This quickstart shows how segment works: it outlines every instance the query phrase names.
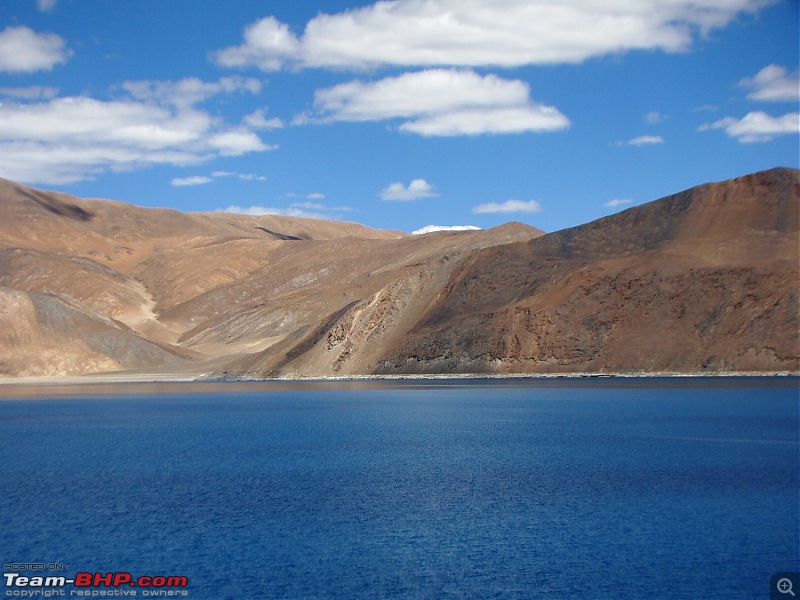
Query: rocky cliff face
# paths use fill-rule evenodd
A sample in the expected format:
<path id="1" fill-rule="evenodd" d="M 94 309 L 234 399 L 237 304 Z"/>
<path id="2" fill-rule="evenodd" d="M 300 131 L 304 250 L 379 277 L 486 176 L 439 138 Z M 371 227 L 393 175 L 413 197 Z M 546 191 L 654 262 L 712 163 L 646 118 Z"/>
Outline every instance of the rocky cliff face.
<path id="1" fill-rule="evenodd" d="M 795 371 L 799 369 L 798 281 L 800 180 L 797 170 L 777 169 L 725 182 L 706 185 L 578 227 L 545 235 L 533 228 L 513 223 L 489 231 L 440 232 L 419 236 L 370 229 L 356 224 L 275 217 L 179 213 L 44 192 L 0 180 L 0 375 L 53 375 L 116 371 L 158 372 L 178 375 L 245 377 L 420 373 L 479 373 L 711 371 Z"/>

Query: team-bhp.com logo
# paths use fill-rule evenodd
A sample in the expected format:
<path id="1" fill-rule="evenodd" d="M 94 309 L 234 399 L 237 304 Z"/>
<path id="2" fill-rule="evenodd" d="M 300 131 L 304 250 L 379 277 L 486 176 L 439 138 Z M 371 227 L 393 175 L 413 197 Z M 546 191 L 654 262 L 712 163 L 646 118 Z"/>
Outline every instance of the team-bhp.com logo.
<path id="1" fill-rule="evenodd" d="M 160 597 L 188 597 L 188 576 L 143 576 L 135 577 L 127 572 L 114 572 L 102 573 L 78 572 L 71 578 L 61 575 L 25 575 L 6 571 L 3 575 L 6 587 L 5 596 L 23 598 L 43 598 L 72 596 L 87 597 L 123 597 L 127 596 Z"/>

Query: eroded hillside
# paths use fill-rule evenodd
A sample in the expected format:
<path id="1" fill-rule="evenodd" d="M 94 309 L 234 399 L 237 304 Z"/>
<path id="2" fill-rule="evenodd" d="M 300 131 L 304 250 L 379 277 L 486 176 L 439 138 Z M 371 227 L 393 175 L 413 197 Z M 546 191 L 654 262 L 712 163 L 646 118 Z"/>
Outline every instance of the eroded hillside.
<path id="1" fill-rule="evenodd" d="M 798 323 L 799 187 L 797 170 L 777 169 L 725 182 L 706 185 L 578 227 L 524 242 L 477 252 L 457 270 L 438 301 L 378 365 L 378 372 L 548 372 L 761 371 L 798 370 L 800 327 Z"/>
<path id="2" fill-rule="evenodd" d="M 273 216 L 258 217 L 142 208 L 106 200 L 86 200 L 0 181 L 0 374 L 6 376 L 126 372 L 198 377 L 250 377 L 428 373 L 460 373 L 797 371 L 800 352 L 798 315 L 800 215 L 800 184 L 796 170 L 777 169 L 723 182 L 705 185 L 575 228 L 545 235 L 538 230 L 515 222 L 487 231 L 440 232 L 419 236 L 371 229 L 357 224 Z"/>
<path id="3" fill-rule="evenodd" d="M 373 298 L 381 308 L 371 319 L 357 319 L 340 342 L 351 350 L 318 356 L 312 367 L 317 374 L 368 372 L 372 356 L 381 353 L 416 320 L 458 263 L 476 249 L 537 237 L 541 231 L 517 223 L 489 231 L 441 233 L 418 236 L 367 228 L 359 224 L 273 216 L 256 217 L 218 213 L 190 214 L 169 210 L 149 209 L 103 200 L 85 200 L 0 181 L 0 199 L 5 217 L 0 227 L 0 292 L 4 299 L 0 320 L 7 324 L 0 338 L 0 375 L 59 375 L 128 370 L 203 375 L 242 370 L 263 363 L 265 352 L 284 368 L 290 365 L 283 348 L 299 356 L 298 344 L 335 314 L 345 314 L 354 307 L 365 314 L 374 312 Z M 368 329 L 378 319 L 380 335 Z"/>

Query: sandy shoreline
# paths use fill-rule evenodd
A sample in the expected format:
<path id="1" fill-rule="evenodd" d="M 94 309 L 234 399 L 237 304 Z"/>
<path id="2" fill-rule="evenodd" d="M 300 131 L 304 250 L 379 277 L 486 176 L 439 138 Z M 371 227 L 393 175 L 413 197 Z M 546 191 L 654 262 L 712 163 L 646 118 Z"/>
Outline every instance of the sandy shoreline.
<path id="1" fill-rule="evenodd" d="M 159 383 L 227 384 L 232 383 L 313 382 L 436 380 L 537 379 L 652 378 L 704 378 L 727 377 L 800 377 L 800 372 L 762 371 L 731 371 L 694 373 L 662 371 L 658 372 L 547 373 L 471 374 L 422 374 L 376 375 L 316 376 L 288 376 L 262 379 L 256 378 L 210 378 L 200 375 L 187 375 L 152 373 L 137 373 L 123 372 L 60 376 L 0 377 L 0 388 L 11 386 L 60 386 L 98 384 L 136 384 Z"/>
<path id="2" fill-rule="evenodd" d="M 287 377 L 268 379 L 213 379 L 196 375 L 111 373 L 92 375 L 40 377 L 0 378 L 0 402 L 7 401 L 106 397 L 164 395 L 190 397 L 195 394 L 220 393 L 237 393 L 312 390 L 322 391 L 348 389 L 367 389 L 371 382 L 376 386 L 414 384 L 468 384 L 472 382 L 520 382 L 573 385 L 601 385 L 609 380 L 626 381 L 628 385 L 648 385 L 647 380 L 661 379 L 679 387 L 686 385 L 700 385 L 713 379 L 722 379 L 724 385 L 735 385 L 738 380 L 755 377 L 766 379 L 779 377 L 787 384 L 794 378 L 800 377 L 800 373 L 782 372 L 751 372 L 689 373 L 659 372 L 650 373 L 479 374 L 391 375 L 367 375 L 340 377 Z"/>

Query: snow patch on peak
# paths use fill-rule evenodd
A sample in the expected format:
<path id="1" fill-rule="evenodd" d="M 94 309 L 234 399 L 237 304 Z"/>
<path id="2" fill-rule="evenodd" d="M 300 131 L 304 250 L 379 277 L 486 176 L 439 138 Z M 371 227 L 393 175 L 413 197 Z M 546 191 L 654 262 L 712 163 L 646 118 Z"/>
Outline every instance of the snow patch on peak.
<path id="1" fill-rule="evenodd" d="M 449 226 L 429 225 L 414 231 L 413 230 L 412 235 L 423 235 L 429 233 L 441 231 L 477 231 L 482 229 L 479 227 L 470 225 L 458 226 Z"/>

